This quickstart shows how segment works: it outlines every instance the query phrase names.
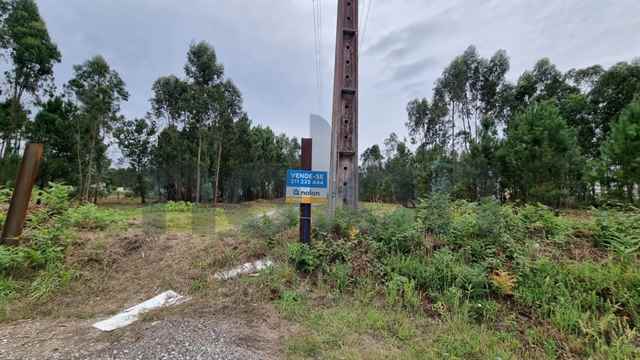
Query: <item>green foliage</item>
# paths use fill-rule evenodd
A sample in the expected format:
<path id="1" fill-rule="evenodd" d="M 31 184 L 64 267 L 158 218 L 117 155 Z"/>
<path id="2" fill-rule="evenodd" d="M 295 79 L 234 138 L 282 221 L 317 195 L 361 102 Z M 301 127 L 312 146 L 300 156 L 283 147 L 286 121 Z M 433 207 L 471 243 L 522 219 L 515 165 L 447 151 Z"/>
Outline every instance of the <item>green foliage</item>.
<path id="1" fill-rule="evenodd" d="M 576 178 L 582 161 L 578 150 L 575 130 L 569 127 L 557 108 L 553 103 L 547 102 L 539 104 L 534 104 L 511 121 L 507 130 L 507 138 L 499 154 L 505 165 L 505 177 L 513 188 L 516 197 L 525 201 L 539 201 L 550 205 L 559 206 L 562 200 L 571 194 L 570 189 Z"/>
<path id="2" fill-rule="evenodd" d="M 179 202 L 170 201 L 163 205 L 164 209 L 164 211 L 171 213 L 181 213 L 192 212 L 194 208 L 195 204 L 190 202 L 178 201 Z"/>
<path id="3" fill-rule="evenodd" d="M 519 209 L 518 210 L 518 215 L 526 228 L 529 237 L 545 240 L 563 241 L 570 229 L 568 224 L 560 217 L 555 214 L 550 208 L 540 204 L 535 204 L 533 205 L 527 205 Z"/>
<path id="4" fill-rule="evenodd" d="M 30 297 L 35 300 L 43 300 L 53 293 L 57 290 L 66 287 L 70 282 L 73 279 L 74 273 L 66 268 L 63 264 L 59 263 L 50 264 L 50 265 L 39 273 L 31 285 L 30 293 Z"/>
<path id="5" fill-rule="evenodd" d="M 417 290 L 415 281 L 399 275 L 393 274 L 391 278 L 387 283 L 385 291 L 386 295 L 386 299 L 389 304 L 393 306 L 400 306 L 410 311 L 419 311 L 421 304 L 421 295 Z"/>
<path id="6" fill-rule="evenodd" d="M 596 229 L 595 237 L 596 245 L 607 247 L 619 255 L 626 256 L 640 251 L 640 212 L 621 212 L 614 210 L 601 210 L 596 213 Z"/>
<path id="7" fill-rule="evenodd" d="M 413 257 L 390 257 L 387 263 L 387 272 L 390 274 L 397 274 L 415 281 L 418 288 L 429 292 L 429 295 L 437 295 L 442 293 L 446 290 L 453 287 L 457 288 L 464 292 L 466 298 L 480 298 L 488 293 L 489 286 L 486 270 L 483 266 L 477 264 L 471 265 L 467 265 L 460 256 L 447 249 L 443 249 L 435 252 L 430 258 L 425 259 Z"/>
<path id="8" fill-rule="evenodd" d="M 252 217 L 247 221 L 243 223 L 241 227 L 243 232 L 248 235 L 257 237 L 270 242 L 274 242 L 278 236 L 287 230 L 295 227 L 298 223 L 299 217 L 294 208 L 290 207 L 284 207 L 286 208 L 278 209 L 274 214 L 266 214 L 256 217 Z"/>
<path id="9" fill-rule="evenodd" d="M 288 250 L 288 256 L 289 260 L 298 270 L 306 273 L 310 273 L 314 271 L 319 268 L 322 263 L 320 254 L 315 248 L 310 246 L 306 244 L 295 243 L 289 245 Z"/>
<path id="10" fill-rule="evenodd" d="M 16 247 L 0 245 L 0 274 L 5 274 L 13 272 L 22 272 L 27 271 L 33 268 L 39 268 L 45 265 L 47 261 L 44 254 L 36 249 L 23 247 Z"/>
<path id="11" fill-rule="evenodd" d="M 8 188 L 0 187 L 0 204 L 8 204 L 11 198 L 13 190 Z"/>
<path id="12" fill-rule="evenodd" d="M 640 96 L 635 101 L 629 104 L 622 113 L 618 121 L 613 124 L 611 133 L 609 139 L 604 143 L 602 149 L 604 165 L 609 169 L 613 169 L 613 175 L 611 181 L 617 183 L 622 193 L 626 193 L 627 200 L 633 203 L 635 196 L 633 193 L 635 185 L 640 184 L 640 163 L 639 159 L 640 149 Z"/>
<path id="13" fill-rule="evenodd" d="M 129 160 L 129 164 L 136 174 L 136 187 L 135 185 L 136 194 L 140 196 L 142 204 L 146 203 L 146 197 L 148 189 L 146 175 L 151 164 L 152 156 L 152 143 L 157 131 L 157 126 L 155 121 L 148 122 L 146 119 L 125 120 L 115 128 L 114 135 L 123 154 Z"/>
<path id="14" fill-rule="evenodd" d="M 421 245 L 422 235 L 418 230 L 415 218 L 414 212 L 406 209 L 398 209 L 389 214 L 379 217 L 371 217 L 371 222 L 368 229 L 368 239 L 381 248 L 387 254 L 397 253 L 408 254 L 419 249 Z"/>
<path id="15" fill-rule="evenodd" d="M 452 220 L 449 203 L 449 198 L 448 194 L 440 192 L 436 192 L 419 202 L 418 209 L 418 220 L 423 230 L 427 233 L 437 236 L 443 236 L 448 234 Z"/>
<path id="16" fill-rule="evenodd" d="M 640 273 L 636 266 L 608 261 L 604 263 L 582 262 L 554 263 L 547 259 L 542 259 L 533 263 L 519 274 L 515 297 L 522 304 L 533 308 L 548 318 L 563 331 L 577 335 L 588 335 L 594 332 L 596 337 L 605 337 L 610 340 L 623 336 L 628 332 L 630 326 L 638 326 L 640 322 Z M 598 324 L 602 325 L 604 320 L 607 325 L 601 332 L 598 328 Z"/>
<path id="17" fill-rule="evenodd" d="M 72 226 L 78 228 L 86 230 L 103 230 L 112 225 L 122 222 L 124 219 L 122 215 L 115 211 L 107 209 L 102 209 L 93 204 L 88 204 L 69 209 L 64 216 L 65 220 Z"/>

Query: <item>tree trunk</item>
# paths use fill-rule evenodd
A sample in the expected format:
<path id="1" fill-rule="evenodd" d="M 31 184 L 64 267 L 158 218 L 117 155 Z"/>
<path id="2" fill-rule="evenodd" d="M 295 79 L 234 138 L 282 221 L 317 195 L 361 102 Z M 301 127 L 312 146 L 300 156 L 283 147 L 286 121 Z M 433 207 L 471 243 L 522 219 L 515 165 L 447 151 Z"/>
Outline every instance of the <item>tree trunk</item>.
<path id="1" fill-rule="evenodd" d="M 216 208 L 217 206 L 217 202 L 219 186 L 219 181 L 220 167 L 222 151 L 222 141 L 219 141 L 218 150 L 217 162 L 216 169 L 216 173 L 214 190 L 213 195 L 213 207 Z"/>
<path id="2" fill-rule="evenodd" d="M 141 202 L 142 204 L 146 204 L 146 199 L 145 195 L 146 191 L 144 183 L 144 177 L 142 173 L 140 171 L 138 174 L 138 183 L 139 193 L 141 198 Z"/>
<path id="3" fill-rule="evenodd" d="M 201 156 L 202 140 L 202 136 L 200 131 L 199 130 L 198 139 L 198 151 L 197 155 L 196 184 L 196 203 L 200 203 L 201 197 L 200 198 L 201 191 L 201 187 L 200 189 L 201 183 Z"/>

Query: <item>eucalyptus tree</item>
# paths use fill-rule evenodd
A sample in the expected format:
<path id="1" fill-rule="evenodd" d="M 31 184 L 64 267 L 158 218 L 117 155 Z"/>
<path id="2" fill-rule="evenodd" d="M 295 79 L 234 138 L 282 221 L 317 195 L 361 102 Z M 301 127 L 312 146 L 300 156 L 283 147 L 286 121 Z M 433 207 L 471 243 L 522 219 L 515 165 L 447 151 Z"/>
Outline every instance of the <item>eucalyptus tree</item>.
<path id="1" fill-rule="evenodd" d="M 10 62 L 10 69 L 5 72 L 6 79 L 10 89 L 11 107 L 9 120 L 11 121 L 10 132 L 4 134 L 3 139 L 5 143 L 5 157 L 14 151 L 20 140 L 20 132 L 22 125 L 19 120 L 21 109 L 21 103 L 24 95 L 36 95 L 45 82 L 52 82 L 54 64 L 60 62 L 61 55 L 56 45 L 51 39 L 44 21 L 41 17 L 37 5 L 34 0 L 12 0 L 1 4 L 0 8 L 8 12 L 3 22 L 3 28 L 1 41 L 8 50 Z"/>
<path id="2" fill-rule="evenodd" d="M 131 120 L 126 120 L 116 126 L 114 134 L 120 149 L 128 161 L 128 163 L 135 173 L 136 177 L 136 184 L 135 191 L 141 198 L 142 204 L 146 203 L 147 185 L 146 175 L 151 165 L 152 157 L 153 145 L 157 131 L 157 126 L 155 122 L 142 118 Z"/>
<path id="3" fill-rule="evenodd" d="M 119 113 L 122 102 L 127 101 L 129 96 L 124 82 L 118 73 L 110 67 L 106 60 L 101 56 L 96 56 L 80 65 L 74 65 L 74 76 L 66 86 L 72 92 L 78 104 L 79 112 L 77 118 L 76 135 L 78 139 L 83 136 L 82 129 L 86 129 L 88 149 L 77 147 L 78 167 L 81 180 L 80 192 L 83 202 L 89 199 L 89 193 L 95 179 L 94 175 L 99 176 L 100 164 L 97 157 L 99 147 L 105 147 L 104 143 L 105 137 L 111 133 L 113 126 L 122 120 Z"/>
<path id="4" fill-rule="evenodd" d="M 217 60 L 217 56 L 213 47 L 204 41 L 191 45 L 187 55 L 187 62 L 184 69 L 188 80 L 188 95 L 184 104 L 187 115 L 186 122 L 196 130 L 198 137 L 196 169 L 196 201 L 200 203 L 201 195 L 201 186 L 202 150 L 204 141 L 205 131 L 213 126 L 217 118 L 217 112 L 219 104 L 224 96 L 223 86 L 224 68 Z"/>

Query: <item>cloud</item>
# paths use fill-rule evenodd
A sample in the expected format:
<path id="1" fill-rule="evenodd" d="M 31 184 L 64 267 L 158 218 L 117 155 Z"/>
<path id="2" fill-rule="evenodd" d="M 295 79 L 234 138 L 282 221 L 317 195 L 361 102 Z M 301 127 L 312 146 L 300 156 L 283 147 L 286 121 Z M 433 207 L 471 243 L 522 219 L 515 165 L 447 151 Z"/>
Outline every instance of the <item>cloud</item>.
<path id="1" fill-rule="evenodd" d="M 408 79 L 414 79 L 418 77 L 424 73 L 428 68 L 436 64 L 438 62 L 432 57 L 428 57 L 423 59 L 408 63 L 400 65 L 395 67 L 391 76 L 388 81 L 393 82 L 400 82 L 404 81 Z"/>
<path id="2" fill-rule="evenodd" d="M 152 82 L 161 76 L 171 74 L 181 75 L 190 41 L 206 40 L 214 45 L 227 73 L 242 91 L 246 109 L 254 121 L 293 136 L 307 136 L 309 112 L 317 112 L 330 120 L 332 88 L 331 68 L 333 64 L 336 0 L 324 0 L 322 39 L 323 63 L 321 92 L 317 91 L 314 67 L 313 14 L 311 1 L 287 0 L 91 0 L 89 7 L 86 0 L 39 0 L 38 5 L 53 37 L 62 51 L 63 61 L 56 69 L 57 83 L 62 84 L 72 76 L 72 66 L 101 53 L 126 81 L 132 99 L 122 107 L 127 117 L 142 117 L 148 110 Z M 627 61 L 640 55 L 640 37 L 639 26 L 640 0 L 573 0 L 551 1 L 527 0 L 374 0 L 360 62 L 360 149 L 379 143 L 392 131 L 403 137 L 407 102 L 415 97 L 428 97 L 433 83 L 447 63 L 471 44 L 475 44 L 483 56 L 489 56 L 498 49 L 506 49 L 512 61 L 511 79 L 516 78 L 540 58 L 548 57 L 562 70 L 594 64 L 611 65 L 618 61 Z M 317 99 L 321 98 L 322 107 L 318 110 Z"/>

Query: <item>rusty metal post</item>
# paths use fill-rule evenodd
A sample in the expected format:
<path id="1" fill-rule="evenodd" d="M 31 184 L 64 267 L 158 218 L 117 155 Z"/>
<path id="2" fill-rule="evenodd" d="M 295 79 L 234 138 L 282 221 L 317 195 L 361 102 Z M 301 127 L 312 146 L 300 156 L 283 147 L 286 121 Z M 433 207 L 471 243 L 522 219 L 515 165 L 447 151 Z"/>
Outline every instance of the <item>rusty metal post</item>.
<path id="1" fill-rule="evenodd" d="M 311 204 L 300 204 L 300 240 L 302 243 L 309 244 L 311 239 Z M 308 138 L 302 138 L 301 157 L 302 163 L 301 170 L 312 170 L 312 139 Z"/>
<path id="2" fill-rule="evenodd" d="M 16 240 L 22 233 L 33 188 L 38 176 L 39 168 L 42 161 L 44 148 L 43 144 L 28 144 L 25 149 L 18 175 L 17 177 L 14 191 L 5 223 L 3 229 L 1 243 L 15 243 Z"/>
<path id="3" fill-rule="evenodd" d="M 332 121 L 332 135 L 331 164 L 329 184 L 329 211 L 332 216 L 337 207 L 357 208 L 358 202 L 358 77 L 358 0 L 338 0 L 337 30 Z"/>

